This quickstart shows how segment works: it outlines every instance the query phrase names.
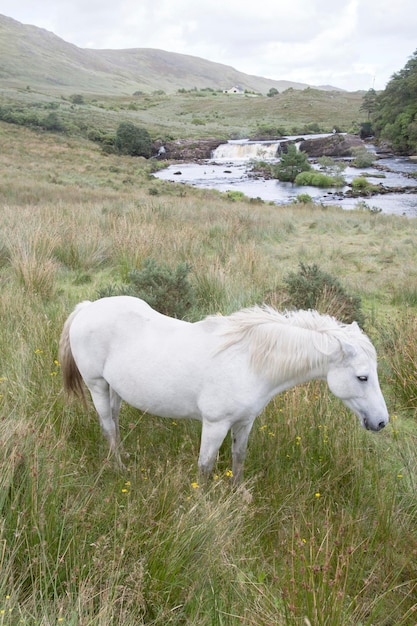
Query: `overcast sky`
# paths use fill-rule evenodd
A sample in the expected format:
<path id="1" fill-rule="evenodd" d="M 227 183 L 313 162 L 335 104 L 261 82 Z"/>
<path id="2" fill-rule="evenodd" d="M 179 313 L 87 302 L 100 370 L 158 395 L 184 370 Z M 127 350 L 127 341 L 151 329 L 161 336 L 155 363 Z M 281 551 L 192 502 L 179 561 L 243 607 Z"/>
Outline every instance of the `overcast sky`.
<path id="1" fill-rule="evenodd" d="M 24 23 L 44 28 L 78 47 L 99 49 L 154 48 L 196 56 L 229 65 L 242 72 L 278 80 L 290 80 L 315 85 L 328 84 L 351 91 L 359 89 L 383 89 L 393 73 L 401 70 L 417 48 L 417 13 L 416 0 L 141 0 L 0 0 L 0 13 Z"/>

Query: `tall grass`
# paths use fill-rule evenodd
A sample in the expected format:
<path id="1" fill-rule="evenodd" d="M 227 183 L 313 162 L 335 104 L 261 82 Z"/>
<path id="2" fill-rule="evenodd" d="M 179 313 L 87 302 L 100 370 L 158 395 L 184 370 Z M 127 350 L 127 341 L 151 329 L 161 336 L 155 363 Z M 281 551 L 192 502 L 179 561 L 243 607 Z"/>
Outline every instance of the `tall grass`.
<path id="1" fill-rule="evenodd" d="M 0 625 L 126 626 L 155 625 L 233 626 L 237 624 L 408 626 L 416 621 L 417 573 L 415 564 L 417 509 L 415 501 L 417 457 L 414 391 L 416 341 L 414 309 L 409 301 L 406 315 L 393 306 L 392 295 L 400 292 L 415 263 L 415 245 L 400 246 L 401 241 L 416 241 L 414 222 L 400 218 L 310 207 L 249 206 L 244 201 L 231 203 L 218 194 L 190 190 L 184 198 L 173 194 L 150 197 L 143 183 L 127 190 L 121 183 L 133 163 L 128 159 L 117 160 L 118 174 L 98 191 L 92 181 L 101 179 L 102 171 L 91 166 L 83 178 L 83 159 L 95 164 L 96 152 L 85 154 L 71 142 L 45 155 L 44 170 L 30 167 L 31 151 L 42 150 L 42 138 L 22 131 L 19 167 L 25 167 L 25 179 L 15 173 L 1 201 L 5 250 L 0 267 L 0 360 Z M 393 418 L 390 425 L 376 436 L 361 429 L 355 417 L 330 395 L 325 384 L 316 382 L 293 389 L 275 398 L 255 423 L 249 444 L 245 488 L 253 497 L 230 486 L 230 439 L 220 450 L 214 479 L 208 486 L 200 484 L 197 470 L 200 424 L 160 419 L 123 406 L 121 418 L 122 435 L 129 457 L 125 472 L 113 467 L 92 406 L 65 403 L 56 349 L 63 322 L 77 301 L 95 297 L 100 288 L 120 283 L 149 256 L 173 267 L 184 261 L 191 263 L 190 279 L 198 297 L 191 317 L 196 319 L 209 313 L 229 311 L 267 299 L 279 304 L 286 274 L 297 269 L 299 262 L 316 263 L 340 279 L 350 293 L 359 293 L 372 312 L 365 324 L 379 350 L 382 386 Z M 77 191 L 70 183 L 37 185 L 49 166 L 76 167 L 80 171 Z M 394 251 L 386 264 L 387 231 Z M 13 152 L 20 137 L 13 131 Z"/>
<path id="2" fill-rule="evenodd" d="M 38 227 L 34 232 L 27 233 L 26 238 L 18 237 L 10 240 L 10 265 L 16 277 L 18 284 L 29 294 L 36 294 L 46 298 L 51 297 L 55 286 L 55 277 L 57 270 L 57 265 L 53 257 L 53 249 L 54 243 L 47 232 L 43 231 Z"/>

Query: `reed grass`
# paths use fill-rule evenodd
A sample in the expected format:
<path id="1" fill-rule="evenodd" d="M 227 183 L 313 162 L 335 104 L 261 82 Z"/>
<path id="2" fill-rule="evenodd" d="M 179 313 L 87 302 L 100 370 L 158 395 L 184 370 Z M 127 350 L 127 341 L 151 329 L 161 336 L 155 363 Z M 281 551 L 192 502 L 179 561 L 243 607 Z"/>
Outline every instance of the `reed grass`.
<path id="1" fill-rule="evenodd" d="M 10 176 L 0 191 L 3 250 L 0 267 L 1 368 L 0 373 L 0 624 L 6 626 L 109 626 L 172 625 L 217 626 L 314 625 L 408 626 L 414 623 L 417 608 L 416 527 L 417 431 L 413 398 L 416 344 L 414 303 L 411 298 L 397 299 L 415 273 L 417 243 L 414 220 L 309 205 L 281 207 L 230 200 L 218 193 L 186 189 L 186 194 L 153 181 L 159 195 L 149 195 L 146 175 L 126 187 L 126 173 L 147 166 L 133 159 L 99 155 L 95 147 L 0 125 L 4 146 L 0 159 L 8 164 Z M 99 288 L 120 283 L 149 256 L 174 266 L 186 260 L 192 266 L 190 277 L 199 297 L 191 316 L 193 320 L 213 312 L 225 313 L 267 299 L 279 305 L 283 297 L 283 278 L 301 262 L 314 263 L 339 278 L 348 291 L 362 296 L 367 314 L 366 328 L 378 348 L 382 386 L 390 409 L 391 424 L 376 436 L 361 429 L 355 417 L 330 395 L 325 384 L 316 382 L 293 389 L 275 398 L 255 423 L 249 444 L 245 486 L 253 501 L 230 486 L 230 439 L 220 449 L 214 480 L 207 486 L 200 484 L 197 469 L 200 428 L 199 423 L 163 420 L 123 406 L 121 417 L 122 438 L 130 457 L 123 473 L 113 467 L 92 406 L 65 402 L 56 350 L 63 322 L 77 301 L 95 298 Z M 59 184 L 49 176 L 54 169 L 59 173 Z"/>

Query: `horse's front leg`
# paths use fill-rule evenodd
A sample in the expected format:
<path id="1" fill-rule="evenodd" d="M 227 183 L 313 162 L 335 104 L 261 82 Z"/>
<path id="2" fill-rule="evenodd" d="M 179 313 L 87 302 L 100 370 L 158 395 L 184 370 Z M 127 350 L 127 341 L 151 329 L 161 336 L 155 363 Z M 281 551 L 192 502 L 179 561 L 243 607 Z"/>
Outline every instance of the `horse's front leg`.
<path id="1" fill-rule="evenodd" d="M 232 426 L 232 462 L 233 480 L 235 485 L 239 485 L 243 479 L 243 475 L 244 463 L 246 455 L 248 440 L 249 436 L 254 420 L 251 421 L 239 422 Z"/>
<path id="2" fill-rule="evenodd" d="M 219 449 L 225 438 L 230 427 L 230 423 L 220 422 L 211 422 L 203 419 L 200 449 L 198 464 L 199 470 L 204 480 L 208 479 L 213 469 Z"/>

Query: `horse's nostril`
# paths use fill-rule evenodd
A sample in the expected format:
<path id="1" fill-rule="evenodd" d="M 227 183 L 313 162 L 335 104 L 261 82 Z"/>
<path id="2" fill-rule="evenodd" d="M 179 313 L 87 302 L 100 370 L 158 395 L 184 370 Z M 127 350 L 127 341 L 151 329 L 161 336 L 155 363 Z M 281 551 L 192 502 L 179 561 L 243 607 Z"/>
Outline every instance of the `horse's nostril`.
<path id="1" fill-rule="evenodd" d="M 383 429 L 386 425 L 385 421 L 380 421 L 378 425 L 378 430 L 379 430 Z"/>

